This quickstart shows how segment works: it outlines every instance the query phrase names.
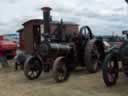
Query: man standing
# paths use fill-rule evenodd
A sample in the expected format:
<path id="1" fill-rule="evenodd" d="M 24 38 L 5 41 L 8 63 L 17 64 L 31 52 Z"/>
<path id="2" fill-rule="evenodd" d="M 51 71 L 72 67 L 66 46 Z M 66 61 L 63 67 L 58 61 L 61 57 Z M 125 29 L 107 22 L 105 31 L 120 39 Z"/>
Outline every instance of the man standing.
<path id="1" fill-rule="evenodd" d="M 3 51 L 0 51 L 0 63 L 3 68 L 4 68 L 8 67 L 8 63 L 5 55 Z"/>

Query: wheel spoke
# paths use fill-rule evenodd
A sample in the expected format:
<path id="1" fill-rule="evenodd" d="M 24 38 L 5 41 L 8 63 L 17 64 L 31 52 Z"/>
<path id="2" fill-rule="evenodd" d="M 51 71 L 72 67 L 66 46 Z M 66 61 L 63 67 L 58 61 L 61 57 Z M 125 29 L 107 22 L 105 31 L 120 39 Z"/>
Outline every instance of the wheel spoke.
<path id="1" fill-rule="evenodd" d="M 65 66 L 61 66 L 63 67 L 58 68 L 58 79 L 60 80 L 64 80 L 66 69 L 65 71 Z"/>
<path id="2" fill-rule="evenodd" d="M 98 61 L 98 57 L 94 49 L 93 49 L 91 53 L 91 61 L 94 66 L 95 70 L 97 68 L 99 60 Z"/>
<path id="3" fill-rule="evenodd" d="M 36 77 L 38 73 L 39 72 L 34 71 L 36 72 L 33 72 L 34 77 Z"/>
<path id="4" fill-rule="evenodd" d="M 32 77 L 33 77 L 33 71 L 30 71 L 28 75 Z"/>
<path id="5" fill-rule="evenodd" d="M 109 82 L 113 82 L 113 78 L 112 74 L 108 74 L 108 76 Z"/>
<path id="6" fill-rule="evenodd" d="M 109 82 L 114 82 L 115 78 L 116 78 L 116 74 L 118 71 L 116 67 L 115 66 L 115 62 L 114 61 L 110 61 L 109 63 L 108 61 L 108 67 L 107 65 L 108 69 L 108 78 Z"/>
<path id="7" fill-rule="evenodd" d="M 33 80 L 39 77 L 42 70 L 41 68 L 41 64 L 37 59 L 33 59 L 33 58 L 27 63 L 26 63 L 24 72 L 26 76 L 28 79 Z"/>

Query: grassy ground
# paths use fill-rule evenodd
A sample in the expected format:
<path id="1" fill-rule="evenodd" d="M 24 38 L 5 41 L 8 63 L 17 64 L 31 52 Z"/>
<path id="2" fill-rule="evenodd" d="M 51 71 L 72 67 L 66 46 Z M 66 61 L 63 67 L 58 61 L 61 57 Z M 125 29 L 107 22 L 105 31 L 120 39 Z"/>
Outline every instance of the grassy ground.
<path id="1" fill-rule="evenodd" d="M 22 71 L 14 71 L 14 68 L 10 67 L 11 68 L 0 70 L 0 96 L 128 96 L 128 79 L 122 74 L 121 74 L 117 84 L 116 86 L 109 88 L 106 87 L 102 79 L 101 72 L 99 72 L 95 74 L 87 74 L 87 72 L 83 71 L 77 71 L 73 73 L 68 81 L 60 84 L 56 84 L 53 80 L 51 75 L 49 74 L 45 74 L 43 77 L 43 73 L 39 79 L 32 81 L 27 80 L 24 75 Z"/>

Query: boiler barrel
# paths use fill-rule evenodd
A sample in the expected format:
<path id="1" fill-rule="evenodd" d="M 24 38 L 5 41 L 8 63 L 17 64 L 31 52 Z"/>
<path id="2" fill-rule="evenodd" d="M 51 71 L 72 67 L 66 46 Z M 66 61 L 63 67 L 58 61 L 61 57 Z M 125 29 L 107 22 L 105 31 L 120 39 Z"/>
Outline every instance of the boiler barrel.
<path id="1" fill-rule="evenodd" d="M 72 48 L 68 43 L 64 44 L 66 43 L 62 44 L 64 43 L 52 43 L 54 42 L 50 43 L 52 42 L 46 43 L 46 41 L 44 44 L 43 42 L 40 46 L 38 51 L 41 56 L 52 56 L 50 55 L 55 56 L 55 55 L 59 56 L 63 56 L 67 55 L 71 52 Z"/>
<path id="2" fill-rule="evenodd" d="M 51 43 L 50 45 L 51 47 L 51 51 L 50 49 L 51 53 L 58 55 L 68 55 L 70 53 L 71 47 L 67 44 L 55 43 Z"/>

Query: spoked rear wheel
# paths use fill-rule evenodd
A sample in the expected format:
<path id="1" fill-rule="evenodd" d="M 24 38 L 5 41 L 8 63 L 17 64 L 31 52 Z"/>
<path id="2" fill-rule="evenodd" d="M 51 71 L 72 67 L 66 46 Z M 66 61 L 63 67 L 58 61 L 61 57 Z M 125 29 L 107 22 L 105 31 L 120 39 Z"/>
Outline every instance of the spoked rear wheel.
<path id="1" fill-rule="evenodd" d="M 67 80 L 69 77 L 70 73 L 67 67 L 63 57 L 58 57 L 55 61 L 53 65 L 53 77 L 55 81 L 59 83 L 59 82 L 63 82 Z"/>
<path id="2" fill-rule="evenodd" d="M 123 67 L 123 71 L 126 76 L 128 77 L 128 63 L 125 59 L 122 63 Z"/>
<path id="3" fill-rule="evenodd" d="M 98 71 L 99 67 L 99 54 L 97 49 L 94 43 L 94 40 L 90 40 L 85 47 L 84 61 L 85 65 L 86 63 L 86 68 L 89 73 L 96 73 Z"/>
<path id="4" fill-rule="evenodd" d="M 103 72 L 103 77 L 105 84 L 109 87 L 115 85 L 118 78 L 118 62 L 116 58 L 113 58 L 112 54 L 108 54 L 105 59 L 105 61 L 104 61 L 102 70 Z"/>
<path id="5" fill-rule="evenodd" d="M 24 73 L 26 77 L 30 80 L 32 80 L 37 79 L 40 75 L 42 71 L 42 65 L 40 61 L 36 58 L 31 58 L 25 62 L 24 69 Z"/>

